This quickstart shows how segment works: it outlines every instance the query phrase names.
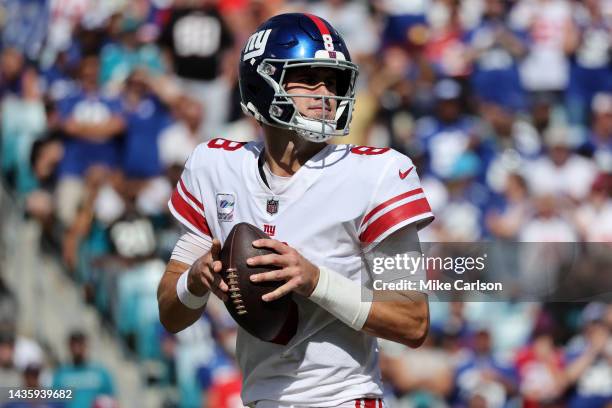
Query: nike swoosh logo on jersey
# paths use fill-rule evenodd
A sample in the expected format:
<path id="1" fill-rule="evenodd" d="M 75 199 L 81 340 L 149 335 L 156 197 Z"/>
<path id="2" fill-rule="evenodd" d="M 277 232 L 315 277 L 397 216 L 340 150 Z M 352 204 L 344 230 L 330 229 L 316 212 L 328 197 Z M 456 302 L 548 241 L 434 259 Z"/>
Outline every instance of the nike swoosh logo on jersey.
<path id="1" fill-rule="evenodd" d="M 399 175 L 400 179 L 404 180 L 413 169 L 415 167 L 413 166 L 407 170 L 404 172 L 403 173 L 400 169 L 399 171 Z"/>

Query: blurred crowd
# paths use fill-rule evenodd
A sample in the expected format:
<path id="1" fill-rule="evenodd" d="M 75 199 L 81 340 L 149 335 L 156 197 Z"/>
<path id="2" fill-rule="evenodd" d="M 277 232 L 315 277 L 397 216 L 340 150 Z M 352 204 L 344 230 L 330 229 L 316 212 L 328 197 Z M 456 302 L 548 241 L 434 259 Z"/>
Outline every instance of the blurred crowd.
<path id="1" fill-rule="evenodd" d="M 240 406 L 240 375 L 233 360 L 236 326 L 221 304 L 213 301 L 200 322 L 175 336 L 159 325 L 155 292 L 166 261 L 181 232 L 165 206 L 189 154 L 198 143 L 217 137 L 243 141 L 260 139 L 259 126 L 240 112 L 237 73 L 240 48 L 258 25 L 274 14 L 291 11 L 310 12 L 329 20 L 343 35 L 360 71 L 356 109 L 349 137 L 337 142 L 392 147 L 409 155 L 415 163 L 437 220 L 420 236 L 425 241 L 609 242 L 612 233 L 612 0 L 310 0 L 0 0 L 0 160 L 3 183 L 13 191 L 25 215 L 41 223 L 44 239 L 59 256 L 88 302 L 95 306 L 112 331 L 142 363 L 143 379 L 153 386 L 174 388 L 167 402 L 183 407 L 207 406 L 217 408 Z M 505 302 L 485 303 L 432 303 L 432 331 L 424 348 L 414 351 L 383 342 L 381 364 L 391 407 L 562 407 L 609 407 L 612 402 L 612 308 L 597 302 L 562 304 Z M 117 391 L 110 372 L 87 359 L 87 337 L 77 330 L 67 337 L 72 361 L 50 363 L 35 341 L 18 337 L 10 288 L 0 287 L 2 326 L 0 337 L 0 383 L 85 389 L 75 408 L 113 403 Z"/>

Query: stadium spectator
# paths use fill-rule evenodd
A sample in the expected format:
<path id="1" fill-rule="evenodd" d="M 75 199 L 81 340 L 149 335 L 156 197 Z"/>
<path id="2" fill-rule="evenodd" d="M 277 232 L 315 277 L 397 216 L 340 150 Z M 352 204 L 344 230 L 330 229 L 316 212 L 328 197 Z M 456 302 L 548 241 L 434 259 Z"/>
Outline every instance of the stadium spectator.
<path id="1" fill-rule="evenodd" d="M 541 152 L 541 143 L 538 133 L 531 123 L 515 111 L 493 103 L 480 103 L 479 108 L 480 115 L 484 123 L 483 134 L 490 148 L 485 152 L 488 165 L 486 172 L 486 183 L 495 193 L 500 193 L 504 190 L 506 179 L 510 173 L 519 171 L 523 161 L 536 158 Z"/>
<path id="2" fill-rule="evenodd" d="M 242 377 L 237 369 L 216 377 L 212 382 L 208 396 L 208 401 L 211 406 L 222 408 L 237 408 L 242 406 L 242 400 L 240 396 L 240 392 L 242 385 Z"/>
<path id="3" fill-rule="evenodd" d="M 570 78 L 566 93 L 566 102 L 569 118 L 573 124 L 583 124 L 588 122 L 588 109 L 595 94 L 602 91 L 612 92 L 612 73 L 610 69 L 612 50 L 612 24 L 609 18 L 605 18 L 605 0 L 587 0 L 582 2 L 574 2 L 573 22 L 569 26 L 565 45 L 565 49 L 570 58 Z"/>
<path id="4" fill-rule="evenodd" d="M 511 173 L 506 178 L 505 187 L 501 201 L 497 208 L 491 208 L 488 212 L 486 218 L 486 226 L 491 234 L 497 238 L 512 240 L 516 239 L 521 228 L 525 223 L 531 214 L 531 209 L 527 187 L 525 180 L 519 174 Z"/>
<path id="5" fill-rule="evenodd" d="M 383 48 L 389 45 L 396 45 L 406 43 L 417 45 L 426 45 L 428 32 L 426 26 L 426 14 L 428 1 L 416 2 L 408 2 L 400 0 L 376 0 L 371 3 L 379 17 L 383 22 L 383 29 L 381 35 L 381 45 Z"/>
<path id="6" fill-rule="evenodd" d="M 49 15 L 46 0 L 4 0 L 1 5 L 3 17 L 3 26 L 1 40 L 3 47 L 13 47 L 19 50 L 30 60 L 36 60 L 39 56 L 46 38 Z"/>
<path id="7" fill-rule="evenodd" d="M 425 46 L 425 55 L 435 69 L 438 75 L 442 77 L 452 77 L 458 79 L 462 79 L 471 73 L 471 62 L 469 59 L 468 48 L 464 40 L 464 31 L 465 25 L 463 20 L 461 11 L 465 10 L 465 5 L 471 2 L 447 1 L 432 1 L 427 13 L 427 18 L 429 25 L 428 41 Z"/>
<path id="8" fill-rule="evenodd" d="M 29 168 L 27 161 L 32 142 L 45 130 L 44 107 L 40 93 L 38 75 L 34 67 L 28 65 L 22 52 L 15 48 L 7 47 L 2 49 L 0 56 L 0 95 L 2 99 L 1 110 L 1 134 L 0 149 L 1 153 L 0 164 L 7 181 L 21 192 L 27 192 L 32 186 Z"/>
<path id="9" fill-rule="evenodd" d="M 589 160 L 573 152 L 577 144 L 570 129 L 566 127 L 554 127 L 547 130 L 544 135 L 545 152 L 543 156 L 534 160 L 527 162 L 523 168 L 531 194 L 551 194 L 561 198 L 565 197 L 575 201 L 579 201 L 585 198 L 597 174 L 597 167 Z"/>
<path id="10" fill-rule="evenodd" d="M 16 334 L 14 342 L 14 354 L 13 358 L 15 367 L 21 371 L 25 370 L 29 365 L 42 365 L 44 362 L 44 352 L 40 345 L 35 340 L 23 335 Z M 12 330 L 16 333 L 15 329 Z"/>
<path id="11" fill-rule="evenodd" d="M 87 53 L 98 52 L 103 39 L 100 30 L 116 12 L 121 11 L 130 2 L 115 1 L 67 0 L 53 0 L 48 5 L 49 19 L 47 33 L 47 39 L 41 60 L 43 67 L 54 63 L 59 53 L 67 51 L 79 57 Z M 96 44 L 93 48 L 91 42 L 92 38 Z"/>
<path id="12" fill-rule="evenodd" d="M 75 30 L 69 48 L 65 51 L 69 56 L 71 63 L 76 64 L 80 63 L 85 56 L 92 55 L 100 56 L 100 53 L 103 47 L 114 40 L 104 29 L 103 27 L 92 27 L 83 23 L 75 26 Z"/>
<path id="13" fill-rule="evenodd" d="M 418 118 L 427 114 L 432 103 L 430 94 L 432 85 L 434 81 L 434 72 L 424 60 L 422 53 L 416 50 L 410 54 L 404 47 L 398 45 L 388 45 L 381 52 L 380 60 L 375 63 L 368 85 L 367 91 L 362 96 L 368 105 L 361 104 L 359 112 L 362 118 L 370 116 L 375 118 L 376 123 L 370 131 L 370 139 L 367 143 L 387 145 L 406 153 L 424 154 L 420 139 L 415 141 L 415 123 Z M 356 125 L 360 125 L 360 120 L 356 117 Z"/>
<path id="14" fill-rule="evenodd" d="M 208 401 L 211 406 L 220 406 L 235 401 L 240 398 L 241 380 L 239 371 L 234 361 L 235 357 L 236 324 L 231 318 L 222 303 L 213 301 L 213 307 L 192 326 L 176 334 L 172 334 L 160 327 L 162 351 L 170 370 L 170 377 L 176 377 L 184 401 L 189 401 L 202 399 Z"/>
<path id="15" fill-rule="evenodd" d="M 22 95 L 22 79 L 25 74 L 33 72 L 31 68 L 26 68 L 23 54 L 18 49 L 6 47 L 2 49 L 2 53 L 0 55 L 0 95 L 3 99 L 9 95 Z"/>
<path id="16" fill-rule="evenodd" d="M 591 187 L 591 191 L 587 199 L 578 207 L 574 213 L 574 222 L 581 239 L 586 242 L 612 242 L 612 200 L 611 196 L 612 188 L 610 176 L 602 173 L 598 175 Z"/>
<path id="17" fill-rule="evenodd" d="M 100 79 L 102 86 L 117 90 L 121 88 L 122 82 L 127 80 L 133 70 L 137 68 L 144 69 L 152 75 L 158 75 L 164 72 L 164 68 L 160 48 L 155 44 L 145 42 L 146 38 L 146 31 L 142 28 L 143 24 L 134 17 L 127 15 L 121 19 L 117 42 L 111 42 L 103 47 L 100 54 Z"/>
<path id="18" fill-rule="evenodd" d="M 448 200 L 437 217 L 441 228 L 438 234 L 437 239 L 443 242 L 459 242 L 476 241 L 482 237 L 484 232 L 484 214 L 490 200 L 490 193 L 486 186 L 477 180 L 482 164 L 478 156 L 472 152 L 468 151 L 461 154 L 456 160 L 445 179 L 448 195 Z"/>
<path id="19" fill-rule="evenodd" d="M 474 332 L 474 326 L 468 318 L 466 311 L 465 303 L 458 301 L 449 301 L 445 305 L 447 308 L 447 314 L 443 320 L 439 319 L 431 324 L 431 329 L 440 340 L 440 346 L 448 355 L 449 360 L 454 368 L 463 362 L 469 356 L 469 348 L 473 340 Z M 452 255 L 448 252 L 447 255 Z"/>
<path id="20" fill-rule="evenodd" d="M 568 406 L 572 408 L 581 408 L 591 407 L 595 408 L 608 406 L 612 401 L 612 345 L 611 329 L 612 321 L 612 305 L 594 302 L 586 306 L 582 312 L 581 320 L 582 326 L 581 332 L 570 341 L 565 352 L 566 366 L 565 371 L 567 378 L 568 385 L 573 386 Z"/>
<path id="21" fill-rule="evenodd" d="M 392 386 L 394 394 L 398 396 L 397 402 L 393 406 L 401 408 L 416 406 L 445 406 L 445 400 L 450 396 L 453 386 L 453 372 L 454 368 L 447 352 L 440 347 L 439 339 L 431 332 L 425 342 L 418 350 L 410 349 L 384 341 L 381 347 L 381 371 L 383 378 Z"/>
<path id="22" fill-rule="evenodd" d="M 562 353 L 560 349 L 555 346 L 552 335 L 552 323 L 546 315 L 541 315 L 535 326 L 530 344 L 518 351 L 515 361 L 516 367 L 518 373 L 520 394 L 523 398 L 523 408 L 538 408 L 542 406 L 549 406 L 558 403 L 565 390 L 565 380 Z"/>
<path id="23" fill-rule="evenodd" d="M 435 84 L 433 94 L 436 100 L 435 115 L 422 118 L 416 124 L 416 136 L 423 145 L 428 157 L 428 163 L 427 170 L 437 177 L 442 178 L 448 177 L 451 173 L 454 165 L 462 154 L 470 150 L 476 149 L 480 143 L 479 136 L 476 132 L 477 121 L 465 113 L 465 109 L 461 102 L 461 87 L 459 83 L 451 79 L 444 79 Z"/>
<path id="24" fill-rule="evenodd" d="M 100 90 L 98 83 L 98 58 L 92 55 L 84 58 L 81 62 L 79 72 L 79 82 L 80 88 L 77 92 L 58 102 L 58 108 L 60 113 L 63 130 L 66 134 L 64 155 L 60 164 L 58 175 L 57 202 L 58 217 L 64 226 L 70 225 L 75 216 L 82 194 L 83 187 L 82 178 L 90 167 L 94 165 L 101 165 L 113 168 L 119 164 L 119 143 L 117 136 L 125 129 L 125 124 L 121 114 L 121 106 L 118 100 L 104 96 Z"/>
<path id="25" fill-rule="evenodd" d="M 442 302 L 437 306 L 439 310 L 432 319 L 431 324 L 432 331 L 442 339 L 442 335 L 445 333 L 451 333 L 456 335 L 461 341 L 463 346 L 467 347 L 471 345 L 473 330 L 472 323 L 467 319 L 466 310 L 466 304 L 459 301 L 451 301 L 447 302 Z"/>
<path id="26" fill-rule="evenodd" d="M 560 205 L 556 197 L 550 194 L 540 193 L 533 198 L 534 206 L 534 212 L 528 221 L 522 225 L 519 234 L 519 240 L 522 242 L 538 242 L 542 243 L 551 242 L 571 242 L 576 241 L 577 237 L 573 227 L 561 213 Z"/>
<path id="27" fill-rule="evenodd" d="M 13 326 L 18 315 L 18 305 L 16 297 L 12 290 L 8 287 L 6 283 L 4 278 L 0 274 L 0 327 L 11 327 Z"/>
<path id="28" fill-rule="evenodd" d="M 528 100 L 529 112 L 528 118 L 531 124 L 542 138 L 542 136 L 548 128 L 567 126 L 566 116 L 564 110 L 559 108 L 555 101 L 555 94 L 548 92 L 542 92 L 540 93 L 531 94 Z"/>
<path id="29" fill-rule="evenodd" d="M 22 383 L 21 375 L 19 370 L 14 363 L 15 341 L 15 334 L 13 330 L 4 328 L 0 333 L 0 383 L 4 385 L 2 386 L 15 388 L 20 387 Z"/>
<path id="30" fill-rule="evenodd" d="M 13 180 L 17 191 L 25 193 L 35 188 L 35 182 L 28 160 L 32 145 L 43 133 L 47 125 L 46 113 L 39 85 L 38 76 L 34 70 L 27 69 L 21 77 L 21 88 L 20 93 L 5 98 L 2 104 L 2 164 L 4 172 L 15 175 Z"/>
<path id="31" fill-rule="evenodd" d="M 567 0 L 519 0 L 513 8 L 510 14 L 510 24 L 512 28 L 525 32 L 528 51 L 520 66 L 520 74 L 523 87 L 527 90 L 533 92 L 551 91 L 555 93 L 556 100 L 560 101 L 561 93 L 566 87 L 569 80 L 568 63 L 564 47 L 568 30 L 571 23 L 571 3 Z"/>
<path id="32" fill-rule="evenodd" d="M 53 389 L 73 389 L 73 398 L 66 401 L 66 408 L 72 408 L 91 407 L 98 396 L 105 395 L 113 396 L 115 392 L 112 377 L 106 368 L 101 365 L 89 361 L 88 352 L 88 340 L 86 334 L 80 331 L 74 331 L 69 334 L 68 343 L 70 355 L 70 361 L 59 366 L 55 371 L 53 375 Z"/>
<path id="33" fill-rule="evenodd" d="M 165 169 L 173 166 L 182 166 L 185 162 L 195 147 L 202 141 L 198 132 L 204 119 L 204 113 L 201 105 L 195 100 L 189 97 L 183 95 L 178 98 L 172 107 L 174 122 L 161 131 L 158 141 L 158 149 L 161 163 Z"/>
<path id="34" fill-rule="evenodd" d="M 115 219 L 123 210 L 121 199 L 112 200 L 109 204 L 96 209 L 95 205 L 101 187 L 106 181 L 114 182 L 118 185 L 120 180 L 116 173 L 112 173 L 116 177 L 111 177 L 111 173 L 103 167 L 97 166 L 92 166 L 87 172 L 83 180 L 83 188 L 82 197 L 79 204 L 79 208 L 76 212 L 72 223 L 66 227 L 62 242 L 62 257 L 68 270 L 72 272 L 76 269 L 81 242 L 87 237 L 91 230 L 93 220 L 95 214 L 100 218 L 105 219 L 104 217 Z M 114 199 L 117 195 L 112 188 L 109 188 L 112 194 L 111 199 Z M 119 202 L 119 210 L 116 210 L 114 204 Z"/>
<path id="35" fill-rule="evenodd" d="M 517 391 L 517 382 L 516 374 L 512 366 L 497 358 L 493 353 L 491 334 L 485 329 L 480 329 L 474 334 L 472 349 L 469 356 L 458 366 L 455 374 L 459 402 L 465 406 L 478 406 L 475 400 L 481 399 L 485 402 L 483 406 L 492 407 L 500 407 L 513 398 Z"/>
<path id="36" fill-rule="evenodd" d="M 40 364 L 32 363 L 27 365 L 23 371 L 23 386 L 30 389 L 38 389 L 42 387 L 40 380 L 42 370 L 42 366 Z"/>
<path id="37" fill-rule="evenodd" d="M 27 195 L 25 204 L 27 212 L 40 222 L 45 232 L 51 232 L 53 229 L 54 216 L 55 212 L 53 198 L 55 188 L 57 179 L 57 169 L 64 153 L 64 147 L 61 137 L 58 133 L 52 133 L 36 141 L 32 146 L 30 157 L 30 164 L 32 171 L 37 183 L 36 188 Z"/>
<path id="38" fill-rule="evenodd" d="M 55 63 L 47 67 L 41 67 L 41 88 L 44 93 L 45 100 L 51 103 L 61 100 L 65 98 L 72 93 L 76 92 L 77 84 L 74 77 L 73 72 L 76 68 L 77 62 L 71 59 L 68 52 L 64 51 L 58 54 Z"/>
<path id="39" fill-rule="evenodd" d="M 473 71 L 471 75 L 471 85 L 475 95 L 480 99 L 489 103 L 494 103 L 508 109 L 518 109 L 525 106 L 525 98 L 518 72 L 518 63 L 527 50 L 521 37 L 506 25 L 505 20 L 508 4 L 501 0 L 486 0 L 482 20 L 475 28 L 467 33 L 466 41 L 469 47 L 469 57 L 473 62 Z"/>
<path id="40" fill-rule="evenodd" d="M 138 68 L 133 71 L 128 78 L 122 100 L 123 110 L 126 126 L 122 149 L 121 170 L 125 182 L 130 184 L 132 192 L 135 196 L 137 209 L 144 215 L 153 215 L 165 212 L 165 207 L 171 188 L 163 176 L 164 171 L 158 146 L 160 134 L 171 122 L 170 112 L 167 106 L 172 106 L 178 98 L 175 94 L 167 90 L 163 79 L 150 76 L 144 69 Z"/>
<path id="41" fill-rule="evenodd" d="M 466 315 L 476 329 L 487 329 L 491 335 L 492 344 L 494 356 L 507 364 L 512 365 L 517 351 L 529 341 L 535 321 L 541 308 L 541 304 L 534 302 L 522 302 L 518 301 L 498 302 L 465 302 Z M 518 296 L 525 295 L 520 291 Z M 512 276 L 511 280 L 519 280 Z M 512 273 L 517 274 L 516 268 Z"/>
<path id="42" fill-rule="evenodd" d="M 574 227 L 562 212 L 558 199 L 550 194 L 540 193 L 533 198 L 534 211 L 531 217 L 521 228 L 518 235 L 518 242 L 530 243 L 519 245 L 519 273 L 518 280 L 521 286 L 520 292 L 526 299 L 538 299 L 542 296 L 549 295 L 556 289 L 562 267 L 573 260 L 575 243 L 579 239 Z"/>
<path id="43" fill-rule="evenodd" d="M 183 90 L 201 102 L 207 114 L 207 119 L 201 132 L 206 139 L 211 138 L 219 130 L 226 119 L 229 111 L 229 99 L 230 85 L 223 76 L 224 59 L 229 56 L 228 52 L 233 46 L 233 39 L 232 34 L 218 11 L 217 2 L 213 0 L 177 0 L 171 10 L 168 22 L 161 33 L 160 42 L 166 55 L 166 61 L 180 79 Z"/>
<path id="44" fill-rule="evenodd" d="M 592 116 L 590 128 L 582 145 L 579 150 L 583 152 L 594 159 L 595 163 L 604 171 L 608 172 L 612 171 L 612 93 L 606 93 L 600 92 L 593 97 L 592 106 Z"/>
<path id="45" fill-rule="evenodd" d="M 285 0 L 270 0 L 266 1 L 258 0 L 225 0 L 217 3 L 220 12 L 223 18 L 233 35 L 235 45 L 239 48 L 246 43 L 252 32 L 262 23 L 274 15 L 284 12 L 288 12 L 295 11 L 295 7 L 287 5 Z M 235 58 L 238 58 L 240 50 L 235 48 L 232 52 L 235 53 Z M 293 6 L 305 7 L 308 5 L 298 3 Z M 229 66 L 225 66 L 223 70 L 234 64 L 230 62 Z"/>
<path id="46" fill-rule="evenodd" d="M 214 359 L 198 368 L 198 376 L 199 382 L 203 389 L 208 391 L 208 401 L 211 406 L 237 407 L 241 404 L 240 393 L 242 386 L 242 376 L 236 362 L 236 348 L 237 326 L 221 302 L 215 302 L 208 313 L 212 325 L 214 340 L 216 344 Z"/>

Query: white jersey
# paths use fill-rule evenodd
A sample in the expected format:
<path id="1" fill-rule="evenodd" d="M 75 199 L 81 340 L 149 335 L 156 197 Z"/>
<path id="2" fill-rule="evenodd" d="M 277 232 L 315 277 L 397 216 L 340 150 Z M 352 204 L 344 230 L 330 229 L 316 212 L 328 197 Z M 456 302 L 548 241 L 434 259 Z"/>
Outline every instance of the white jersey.
<path id="1" fill-rule="evenodd" d="M 287 243 L 316 265 L 325 266 L 361 284 L 362 252 L 404 226 L 414 223 L 420 228 L 432 221 L 433 217 L 413 164 L 409 158 L 391 149 L 346 145 L 328 145 L 303 165 L 279 191 L 270 190 L 259 173 L 258 159 L 263 147 L 262 143 L 242 143 L 216 139 L 196 148 L 185 165 L 185 169 L 169 204 L 172 214 L 189 229 L 205 238 L 217 238 L 223 243 L 233 226 L 240 222 L 247 222 L 258 227 L 273 238 Z M 308 299 L 294 294 L 299 313 L 297 334 L 285 346 L 261 341 L 239 328 L 237 343 L 237 358 L 244 377 L 242 395 L 245 404 L 275 402 L 283 405 L 328 407 L 359 398 L 382 396 L 376 338 L 354 330 Z"/>

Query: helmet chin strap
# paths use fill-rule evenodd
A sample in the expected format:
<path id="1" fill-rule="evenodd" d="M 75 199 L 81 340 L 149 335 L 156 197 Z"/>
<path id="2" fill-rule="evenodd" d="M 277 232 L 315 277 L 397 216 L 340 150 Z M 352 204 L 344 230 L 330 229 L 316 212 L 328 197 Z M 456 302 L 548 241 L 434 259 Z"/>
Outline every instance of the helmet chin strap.
<path id="1" fill-rule="evenodd" d="M 336 120 L 328 120 L 322 121 L 305 118 L 299 114 L 295 116 L 294 121 L 297 126 L 294 129 L 298 135 L 307 140 L 313 142 L 324 142 L 332 138 L 336 129 Z"/>

